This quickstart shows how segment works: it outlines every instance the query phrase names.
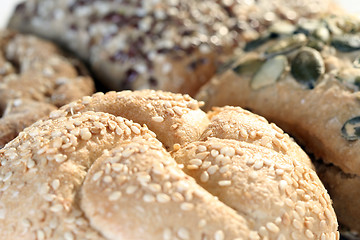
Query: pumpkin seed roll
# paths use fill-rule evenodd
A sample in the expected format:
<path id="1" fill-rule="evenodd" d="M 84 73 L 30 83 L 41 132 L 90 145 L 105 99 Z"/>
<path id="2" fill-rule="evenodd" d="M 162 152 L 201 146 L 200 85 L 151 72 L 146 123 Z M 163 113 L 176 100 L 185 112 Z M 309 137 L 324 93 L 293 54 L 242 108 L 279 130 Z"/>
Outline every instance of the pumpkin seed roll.
<path id="1" fill-rule="evenodd" d="M 159 91 L 144 90 L 118 92 L 100 93 L 80 99 L 52 112 L 49 118 L 38 122 L 26 129 L 0 151 L 0 234 L 3 239 L 58 239 L 107 240 L 114 239 L 149 240 L 202 240 L 206 239 L 221 240 L 244 240 L 327 239 L 332 240 L 339 239 L 337 220 L 328 194 L 312 167 L 310 160 L 298 145 L 275 124 L 271 124 L 263 118 L 238 107 L 217 108 L 207 114 L 199 108 L 203 105 L 189 96 Z"/>
<path id="2" fill-rule="evenodd" d="M 200 87 L 214 75 L 217 65 L 222 62 L 235 52 L 237 47 L 242 46 L 246 42 L 257 38 L 272 22 L 282 19 L 293 23 L 302 18 L 310 18 L 317 17 L 329 12 L 340 11 L 330 0 L 304 0 L 298 1 L 276 0 L 269 1 L 265 0 L 254 1 L 242 0 L 151 0 L 147 1 L 139 0 L 124 1 L 114 0 L 67 0 L 29 0 L 18 6 L 10 23 L 10 27 L 25 32 L 30 32 L 59 42 L 76 53 L 91 64 L 92 69 L 100 80 L 112 90 L 151 88 L 194 95 Z"/>
<path id="3" fill-rule="evenodd" d="M 66 55 L 52 43 L 33 36 L 26 35 L 11 31 L 4 30 L 0 32 L 0 148 L 17 136 L 19 132 L 36 121 L 46 116 L 58 107 L 62 106 L 85 95 L 93 94 L 94 90 L 94 84 L 92 80 L 79 62 Z"/>
<path id="4" fill-rule="evenodd" d="M 315 20 L 303 20 L 294 26 L 284 22 L 278 22 L 273 25 L 258 39 L 247 44 L 244 49 L 245 53 L 239 56 L 218 73 L 212 80 L 201 89 L 196 98 L 206 102 L 204 109 L 208 109 L 212 106 L 234 105 L 243 107 L 263 116 L 277 124 L 299 140 L 308 150 L 334 170 L 329 171 L 323 166 L 319 168 L 320 174 L 334 201 L 335 209 L 339 215 L 339 222 L 352 230 L 360 231 L 358 204 L 349 204 L 350 201 L 360 202 L 360 197 L 356 190 L 350 191 L 348 181 L 360 183 L 360 107 L 359 103 L 360 97 L 360 70 L 359 65 L 360 43 L 360 19 L 354 16 L 343 15 L 339 16 L 332 15 Z"/>

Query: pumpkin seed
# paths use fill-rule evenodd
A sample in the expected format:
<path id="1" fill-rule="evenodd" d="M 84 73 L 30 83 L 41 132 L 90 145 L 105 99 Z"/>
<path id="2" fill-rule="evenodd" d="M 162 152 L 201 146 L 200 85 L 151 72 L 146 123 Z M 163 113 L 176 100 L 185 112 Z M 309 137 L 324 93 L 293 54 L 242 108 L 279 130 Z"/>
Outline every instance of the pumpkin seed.
<path id="1" fill-rule="evenodd" d="M 353 63 L 353 66 L 356 68 L 360 68 L 360 56 L 356 57 L 356 58 Z"/>
<path id="2" fill-rule="evenodd" d="M 233 70 L 236 74 L 241 75 L 245 74 L 246 73 L 253 73 L 257 71 L 261 66 L 264 62 L 264 60 L 259 58 L 260 57 L 252 57 L 252 58 L 245 60 L 237 66 L 233 68 Z"/>
<path id="3" fill-rule="evenodd" d="M 323 75 L 325 71 L 325 68 L 323 60 L 319 52 L 314 49 L 307 47 L 303 47 L 297 54 L 292 61 L 291 68 L 291 72 L 294 78 L 300 83 L 310 88 L 314 88 L 314 84 L 319 78 L 319 77 Z"/>
<path id="4" fill-rule="evenodd" d="M 304 34 L 300 33 L 301 34 L 296 34 L 280 40 L 271 46 L 265 51 L 265 55 L 268 57 L 273 57 L 271 56 L 282 54 L 286 54 L 292 51 L 305 45 L 307 41 L 307 37 Z"/>
<path id="5" fill-rule="evenodd" d="M 287 65 L 287 58 L 283 55 L 279 55 L 267 60 L 260 68 L 255 74 L 251 82 L 250 81 L 250 86 L 253 90 L 257 90 L 264 87 L 268 86 L 277 82 L 280 77 L 283 73 Z"/>
<path id="6" fill-rule="evenodd" d="M 360 116 L 359 116 L 352 118 L 345 122 L 345 123 L 341 129 L 342 136 L 347 140 L 349 141 L 353 141 L 359 139 L 360 137 Z"/>
<path id="7" fill-rule="evenodd" d="M 331 42 L 332 45 L 338 50 L 342 52 L 350 52 L 360 50 L 360 35 L 350 34 L 346 34 L 344 35 L 334 36 Z"/>

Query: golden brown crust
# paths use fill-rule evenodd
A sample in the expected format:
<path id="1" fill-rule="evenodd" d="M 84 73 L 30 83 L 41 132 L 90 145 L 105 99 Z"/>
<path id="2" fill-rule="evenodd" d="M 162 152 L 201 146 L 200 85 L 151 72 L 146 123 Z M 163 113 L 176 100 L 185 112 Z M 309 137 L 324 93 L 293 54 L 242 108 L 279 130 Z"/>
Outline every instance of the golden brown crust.
<path id="1" fill-rule="evenodd" d="M 360 30 L 360 20 L 357 16 L 339 15 L 308 22 L 304 25 L 294 26 L 290 34 L 280 34 L 278 39 L 269 39 L 257 47 L 253 45 L 254 49 L 243 55 L 227 70 L 215 77 L 206 85 L 202 89 L 196 98 L 207 103 L 204 109 L 209 109 L 213 106 L 235 105 L 243 107 L 263 116 L 279 125 L 283 129 L 296 138 L 309 152 L 314 153 L 316 158 L 320 158 L 327 164 L 332 164 L 338 167 L 345 173 L 360 175 L 360 137 L 358 125 L 360 121 L 359 88 L 358 82 L 360 73 L 358 58 L 360 45 L 353 45 L 354 41 L 358 36 L 352 32 Z M 343 220 L 345 225 L 349 223 L 348 219 L 358 217 L 357 213 L 346 206 L 338 207 L 342 204 L 347 205 L 347 201 L 337 201 L 338 208 L 342 212 L 339 216 L 350 215 Z M 342 192 L 333 190 L 333 198 L 344 200 L 343 196 L 334 196 Z M 357 222 L 351 221 L 352 229 Z M 345 215 L 344 210 L 350 210 Z M 300 29 L 309 31 L 295 31 Z M 355 228 L 360 229 L 360 225 Z"/>
<path id="2" fill-rule="evenodd" d="M 0 125 L 1 132 L 0 141 L 0 148 L 9 141 L 15 137 L 23 129 L 41 118 L 46 116 L 57 107 L 62 106 L 83 96 L 92 94 L 94 90 L 94 83 L 90 77 L 77 71 L 78 64 L 81 67 L 80 63 L 67 57 L 53 44 L 31 36 L 22 35 L 11 31 L 0 31 L 0 110 L 1 114 Z"/>
<path id="3" fill-rule="evenodd" d="M 358 216 L 360 215 L 360 210 L 358 206 L 359 200 L 360 177 L 356 175 L 346 174 L 337 167 L 320 163 L 316 163 L 316 169 L 318 174 L 324 185 L 328 191 L 331 197 L 336 214 L 342 225 L 354 232 L 360 233 L 360 221 Z"/>
<path id="4" fill-rule="evenodd" d="M 0 148 L 4 147 L 4 145 L 16 137 L 25 127 L 29 126 L 36 121 L 49 115 L 50 112 L 56 109 L 56 107 L 50 104 L 41 102 L 26 100 L 25 102 L 19 99 L 17 100 L 8 102 L 8 103 L 2 116 L 0 119 Z"/>
<path id="5" fill-rule="evenodd" d="M 107 112 L 117 116 L 121 116 L 135 121 L 141 124 L 146 124 L 150 130 L 154 131 L 159 139 L 168 149 L 172 148 L 174 144 L 183 144 L 198 139 L 208 123 L 208 119 L 205 113 L 199 107 L 204 104 L 196 101 L 187 95 L 175 94 L 160 91 L 148 90 L 134 92 L 128 91 L 118 92 L 98 93 L 90 97 L 86 97 L 60 109 L 70 114 L 73 113 L 87 111 L 98 111 Z"/>
<path id="6" fill-rule="evenodd" d="M 223 240 L 246 239 L 252 240 L 267 239 L 338 239 L 337 223 L 329 197 L 313 170 L 289 152 L 278 152 L 274 149 L 232 139 L 220 139 L 211 137 L 198 141 L 201 135 L 209 124 L 208 116 L 199 109 L 199 103 L 189 97 L 171 93 L 144 90 L 139 92 L 99 93 L 70 104 L 51 113 L 49 119 L 40 121 L 27 128 L 0 151 L 0 235 L 7 239 L 155 239 L 207 239 Z M 161 113 L 165 107 L 177 113 L 176 106 L 183 110 L 181 115 L 165 115 L 163 127 L 151 126 L 154 131 L 162 131 L 169 136 L 161 141 L 155 138 L 156 134 L 147 128 L 154 120 L 159 124 L 159 116 L 153 116 L 154 112 Z M 172 127 L 171 120 L 192 128 L 188 131 L 195 134 L 188 136 L 182 131 L 178 134 Z M 192 177 L 204 158 L 206 163 L 198 174 L 208 185 L 197 182 Z M 122 118 L 121 114 L 147 120 L 141 125 L 133 119 Z M 253 115 L 252 125 L 265 124 L 262 118 Z M 179 141 L 174 144 L 172 154 L 178 162 L 165 149 L 174 141 Z M 143 108 L 143 101 L 152 106 L 151 111 Z M 216 109 L 218 118 L 223 114 L 221 109 Z M 204 169 L 212 176 L 202 177 Z M 229 113 L 229 109 L 223 108 L 224 116 Z M 238 108 L 231 108 L 236 112 L 243 112 Z M 197 118 L 198 123 L 190 125 Z M 179 134 L 179 138 L 170 137 Z"/>

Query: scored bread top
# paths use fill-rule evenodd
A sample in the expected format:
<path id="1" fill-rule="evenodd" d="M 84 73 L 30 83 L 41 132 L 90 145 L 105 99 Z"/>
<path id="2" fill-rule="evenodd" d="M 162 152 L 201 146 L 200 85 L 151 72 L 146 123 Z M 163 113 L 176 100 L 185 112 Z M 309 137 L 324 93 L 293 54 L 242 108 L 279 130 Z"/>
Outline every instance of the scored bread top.
<path id="1" fill-rule="evenodd" d="M 270 144 L 261 145 L 261 141 L 245 141 L 241 139 L 224 139 L 220 136 L 207 136 L 203 133 L 213 128 L 223 114 L 226 123 L 231 111 L 242 113 L 240 108 L 218 108 L 210 119 L 199 108 L 200 103 L 187 96 L 150 90 L 137 92 L 99 93 L 70 104 L 51 113 L 49 119 L 39 121 L 24 131 L 0 151 L 1 166 L 0 171 L 0 235 L 7 239 L 155 239 L 219 239 L 338 239 L 337 222 L 329 197 L 311 166 L 294 153 L 301 150 L 297 145 L 287 143 L 292 140 L 284 135 L 283 139 L 288 148 L 299 148 L 295 151 L 285 151 Z M 246 112 L 253 121 L 237 119 L 240 127 L 250 135 L 257 125 L 266 124 L 263 137 L 270 137 L 272 127 L 256 115 Z M 162 114 L 165 109 L 171 109 L 175 114 Z M 140 124 L 135 120 L 143 117 L 145 121 Z M 164 123 L 161 127 L 153 123 L 159 123 L 161 118 Z M 127 119 L 121 115 L 131 116 L 135 119 Z M 183 125 L 174 129 L 174 123 Z M 150 108 L 144 108 L 144 101 Z"/>

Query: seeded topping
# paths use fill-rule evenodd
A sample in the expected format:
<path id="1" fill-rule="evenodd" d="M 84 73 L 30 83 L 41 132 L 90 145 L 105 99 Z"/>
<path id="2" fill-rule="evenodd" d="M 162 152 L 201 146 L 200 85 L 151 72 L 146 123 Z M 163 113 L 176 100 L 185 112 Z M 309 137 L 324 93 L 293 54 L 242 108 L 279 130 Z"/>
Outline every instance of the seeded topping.
<path id="1" fill-rule="evenodd" d="M 1 235 L 6 237 L 15 234 L 34 233 L 38 238 L 89 239 L 109 239 L 113 236 L 125 236 L 130 239 L 142 239 L 145 232 L 158 239 L 200 239 L 206 236 L 217 240 L 234 239 L 258 239 L 265 236 L 286 239 L 294 235 L 299 239 L 310 236 L 318 237 L 324 232 L 327 236 L 336 231 L 337 225 L 330 199 L 316 175 L 305 162 L 293 160 L 287 149 L 293 147 L 281 129 L 261 118 L 239 108 L 230 107 L 218 108 L 207 115 L 197 108 L 201 104 L 187 96 L 150 91 L 97 94 L 70 104 L 52 113 L 49 118 L 36 122 L 0 151 L 0 222 L 4 228 L 0 228 Z M 166 137 L 172 134 L 172 126 L 175 122 L 182 129 L 199 132 L 194 137 L 181 143 L 173 143 L 174 149 L 169 150 L 147 126 L 160 126 Z M 177 106 L 181 111 L 181 116 L 174 109 L 174 115 L 168 116 L 164 110 Z M 193 129 L 195 119 L 200 117 L 205 127 Z M 279 148 L 271 145 L 276 135 L 282 135 Z M 26 208 L 20 217 L 7 210 Z M 243 128 L 249 134 L 245 141 L 238 130 Z M 212 128 L 210 123 L 221 122 L 221 128 Z M 153 117 L 164 116 L 164 122 L 156 122 Z M 242 115 L 243 120 L 235 121 L 234 113 Z M 139 123 L 134 119 L 144 115 L 145 122 Z M 208 126 L 216 136 L 206 133 Z M 215 130 L 222 131 L 231 135 L 218 134 Z M 131 117 L 129 109 L 135 112 L 135 117 Z M 180 121 L 190 117 L 189 123 Z M 153 229 L 154 218 L 158 227 Z M 15 230 L 5 226 L 18 226 Z M 236 138 L 230 138 L 233 130 Z M 14 197 L 23 199 L 14 202 Z M 118 113 L 114 106 L 121 108 Z M 236 124 L 245 123 L 241 128 Z M 38 193 L 34 199 L 33 191 Z M 252 124 L 246 122 L 250 119 Z"/>
<path id="2" fill-rule="evenodd" d="M 155 1 L 103 1 L 97 0 L 87 1 L 77 0 L 64 3 L 59 0 L 48 4 L 38 0 L 26 3 L 17 8 L 14 19 L 10 22 L 11 27 L 36 33 L 59 41 L 82 57 L 88 59 L 98 76 L 106 75 L 102 80 L 113 89 L 133 89 L 156 88 L 164 89 L 170 85 L 173 89 L 168 90 L 187 92 L 197 90 L 200 86 L 186 73 L 191 72 L 203 77 L 202 83 L 207 81 L 215 71 L 213 58 L 219 55 L 226 56 L 236 47 L 242 46 L 244 42 L 252 40 L 267 29 L 269 25 L 282 19 L 291 23 L 297 22 L 299 19 L 316 16 L 329 10 L 329 1 L 317 1 L 303 0 L 301 4 L 281 0 L 277 0 L 269 5 L 267 1 L 215 1 L 211 0 L 201 1 L 184 0 L 180 1 L 169 0 Z M 179 69 L 180 64 L 179 76 L 170 74 L 173 69 Z M 59 28 L 59 21 L 63 27 Z M 105 65 L 107 69 L 102 72 Z"/>

